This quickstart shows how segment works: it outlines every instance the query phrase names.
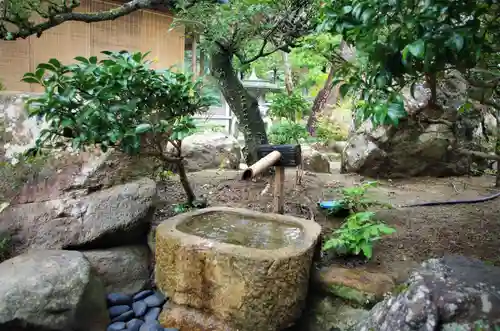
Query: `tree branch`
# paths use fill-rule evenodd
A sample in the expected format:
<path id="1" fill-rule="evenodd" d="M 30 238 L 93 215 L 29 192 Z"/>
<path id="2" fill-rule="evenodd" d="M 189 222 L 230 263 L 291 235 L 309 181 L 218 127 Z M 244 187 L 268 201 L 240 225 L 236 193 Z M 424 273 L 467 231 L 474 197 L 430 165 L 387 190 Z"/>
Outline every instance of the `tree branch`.
<path id="1" fill-rule="evenodd" d="M 49 20 L 45 22 L 27 27 L 20 27 L 18 32 L 12 32 L 0 31 L 0 37 L 5 40 L 15 40 L 21 38 L 25 39 L 35 33 L 39 38 L 43 32 L 47 30 L 63 23 L 72 21 L 89 23 L 113 20 L 131 13 L 137 10 L 151 8 L 157 5 L 169 2 L 164 0 L 132 0 L 116 8 L 105 11 L 84 13 L 74 12 L 66 12 L 57 14 L 49 18 Z"/>

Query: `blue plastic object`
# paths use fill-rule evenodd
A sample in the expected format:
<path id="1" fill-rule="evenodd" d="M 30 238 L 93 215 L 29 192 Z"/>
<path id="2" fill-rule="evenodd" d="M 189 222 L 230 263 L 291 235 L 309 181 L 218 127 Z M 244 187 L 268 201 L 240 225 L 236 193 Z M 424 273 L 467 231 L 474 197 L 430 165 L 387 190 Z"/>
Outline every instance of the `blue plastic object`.
<path id="1" fill-rule="evenodd" d="M 322 209 L 334 209 L 343 208 L 343 206 L 341 202 L 336 200 L 331 200 L 333 201 L 323 201 L 318 203 L 318 206 Z"/>
<path id="2" fill-rule="evenodd" d="M 324 201 L 318 202 L 318 206 L 319 208 L 327 211 L 330 215 L 337 216 L 342 216 L 342 217 L 349 214 L 349 210 L 345 207 L 342 200 L 333 200 L 329 201 Z"/>

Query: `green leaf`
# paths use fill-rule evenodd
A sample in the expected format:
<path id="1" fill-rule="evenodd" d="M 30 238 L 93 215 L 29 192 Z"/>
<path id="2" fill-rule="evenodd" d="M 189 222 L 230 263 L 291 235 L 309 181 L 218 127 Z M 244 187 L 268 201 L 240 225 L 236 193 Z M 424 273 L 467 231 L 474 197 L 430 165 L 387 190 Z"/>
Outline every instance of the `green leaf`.
<path id="1" fill-rule="evenodd" d="M 45 74 L 45 69 L 39 65 L 36 71 L 35 72 L 35 77 L 39 79 L 41 82 L 41 80 Z"/>
<path id="2" fill-rule="evenodd" d="M 451 44 L 454 47 L 455 51 L 459 52 L 463 49 L 464 43 L 464 38 L 460 35 L 456 33 L 455 33 L 451 36 L 450 40 Z"/>
<path id="3" fill-rule="evenodd" d="M 84 57 L 80 56 L 78 56 L 74 58 L 75 60 L 85 64 L 89 64 L 90 63 L 89 60 Z"/>
<path id="4" fill-rule="evenodd" d="M 351 86 L 348 84 L 345 83 L 340 86 L 339 91 L 341 96 L 344 97 L 349 93 Z"/>
<path id="5" fill-rule="evenodd" d="M 425 44 L 424 40 L 420 39 L 417 40 L 411 44 L 407 45 L 408 51 L 415 57 L 419 59 L 423 59 L 425 55 Z"/>
<path id="6" fill-rule="evenodd" d="M 367 259 L 371 259 L 373 254 L 373 249 L 372 245 L 368 242 L 366 242 L 362 244 L 360 248 L 363 253 L 363 254 Z"/>
<path id="7" fill-rule="evenodd" d="M 474 108 L 472 103 L 468 101 L 464 103 L 458 108 L 458 110 L 460 113 L 464 113 L 469 111 L 473 109 Z"/>
<path id="8" fill-rule="evenodd" d="M 37 72 L 39 68 L 40 69 L 43 69 L 48 70 L 53 72 L 57 71 L 58 67 L 55 67 L 53 64 L 49 63 L 40 63 L 37 67 Z"/>
<path id="9" fill-rule="evenodd" d="M 52 59 L 49 59 L 48 63 L 49 63 L 55 67 L 57 69 L 61 68 L 62 66 L 61 62 L 54 58 L 50 58 Z"/>
<path id="10" fill-rule="evenodd" d="M 91 56 L 90 58 L 89 56 L 88 62 L 91 64 L 97 64 L 98 60 L 97 56 Z"/>
<path id="11" fill-rule="evenodd" d="M 152 127 L 151 124 L 145 123 L 141 123 L 143 124 L 139 124 L 135 129 L 135 133 L 138 134 L 144 133 L 150 130 L 151 130 Z"/>
<path id="12" fill-rule="evenodd" d="M 350 13 L 352 11 L 353 7 L 348 5 L 346 7 L 345 5 L 342 9 L 342 14 L 345 14 L 343 15 Z"/>
<path id="13" fill-rule="evenodd" d="M 362 20 L 364 24 L 367 24 L 375 14 L 375 12 L 371 9 L 367 9 L 366 12 L 365 10 L 361 16 L 361 20 Z"/>
<path id="14" fill-rule="evenodd" d="M 40 79 L 36 78 L 33 74 L 29 73 L 32 75 L 25 74 L 21 80 L 22 81 L 26 83 L 35 84 L 41 84 Z"/>
<path id="15" fill-rule="evenodd" d="M 387 83 L 388 83 L 387 76 L 386 77 L 385 73 L 379 73 L 376 77 L 375 81 L 378 88 L 382 88 L 386 87 Z"/>

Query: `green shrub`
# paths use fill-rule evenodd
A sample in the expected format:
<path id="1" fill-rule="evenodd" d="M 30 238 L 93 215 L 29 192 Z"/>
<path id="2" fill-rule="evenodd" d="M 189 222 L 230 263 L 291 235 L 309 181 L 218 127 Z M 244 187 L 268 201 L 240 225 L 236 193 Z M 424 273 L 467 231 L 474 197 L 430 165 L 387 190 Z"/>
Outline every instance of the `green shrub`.
<path id="1" fill-rule="evenodd" d="M 309 115 L 311 111 L 311 107 L 308 101 L 301 95 L 297 93 L 290 95 L 284 93 L 280 93 L 275 95 L 269 108 L 269 116 L 274 119 L 285 119 L 294 122 L 298 122 L 302 120 L 305 116 Z"/>
<path id="2" fill-rule="evenodd" d="M 301 140 L 306 139 L 310 136 L 309 135 L 304 125 L 287 120 L 283 120 L 279 123 L 273 124 L 270 129 L 268 134 L 268 138 L 271 144 L 299 144 Z"/>
<path id="3" fill-rule="evenodd" d="M 332 141 L 343 141 L 347 140 L 348 132 L 341 127 L 338 123 L 331 119 L 326 116 L 319 116 L 317 120 L 316 129 L 315 134 L 316 132 L 316 138 L 322 143 L 326 144 Z"/>

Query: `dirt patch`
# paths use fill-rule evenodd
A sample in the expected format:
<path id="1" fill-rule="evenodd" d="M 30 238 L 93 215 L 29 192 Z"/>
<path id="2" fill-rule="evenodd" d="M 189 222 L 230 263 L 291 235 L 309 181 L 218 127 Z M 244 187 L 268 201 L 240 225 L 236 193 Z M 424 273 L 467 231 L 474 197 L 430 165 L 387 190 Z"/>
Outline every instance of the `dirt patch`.
<path id="1" fill-rule="evenodd" d="M 380 218 L 397 229 L 397 234 L 379 241 L 375 247 L 373 259 L 363 267 L 389 273 L 398 279 L 405 279 L 408 270 L 416 264 L 431 257 L 437 257 L 450 253 L 479 258 L 495 265 L 500 265 L 500 241 L 498 235 L 500 228 L 498 217 L 500 210 L 500 198 L 489 202 L 475 204 L 406 208 L 397 208 L 379 213 Z M 380 181 L 380 186 L 371 192 L 372 197 L 396 206 L 420 202 L 471 199 L 492 194 L 493 177 L 416 178 L 404 180 Z M 305 173 L 301 186 L 295 185 L 295 171 L 291 170 L 286 173 L 285 189 L 286 213 L 308 219 L 314 216 L 315 221 L 321 224 L 326 234 L 341 225 L 342 220 L 329 218 L 316 208 L 316 202 L 339 197 L 334 188 L 353 185 L 362 181 L 362 177 L 355 175 L 343 175 L 337 171 L 332 174 L 321 174 Z M 267 181 L 245 182 L 239 180 L 239 172 L 208 170 L 190 174 L 191 182 L 198 196 L 205 197 L 211 206 L 221 205 L 246 208 L 267 212 L 272 212 L 272 187 L 266 192 Z M 175 214 L 172 205 L 183 201 L 183 192 L 177 179 L 173 178 L 160 185 L 160 192 L 162 203 L 157 213 L 157 223 Z M 356 266 L 359 261 L 332 259 L 329 263 L 350 267 Z"/>

